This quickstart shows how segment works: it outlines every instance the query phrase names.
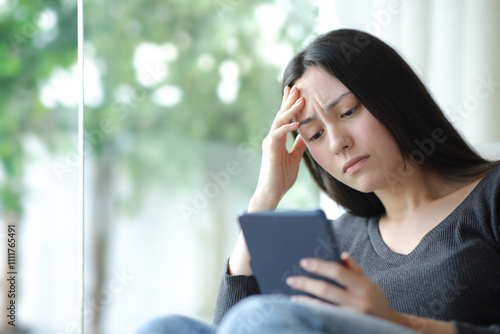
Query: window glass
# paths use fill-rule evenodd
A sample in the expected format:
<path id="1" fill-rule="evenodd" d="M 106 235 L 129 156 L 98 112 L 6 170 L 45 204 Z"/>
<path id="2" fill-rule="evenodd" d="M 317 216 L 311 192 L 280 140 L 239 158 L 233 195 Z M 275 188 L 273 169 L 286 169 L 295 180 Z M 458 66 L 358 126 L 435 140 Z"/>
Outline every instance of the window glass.
<path id="1" fill-rule="evenodd" d="M 1 323 L 0 332 L 32 332 L 37 333 L 74 332 L 79 329 L 80 317 L 81 266 L 80 255 L 81 235 L 78 223 L 78 157 L 82 155 L 77 146 L 77 89 L 78 84 L 77 65 L 77 8 L 75 1 L 28 1 L 0 0 L 0 23 L 2 34 L 0 41 L 0 205 L 0 238 L 1 288 L 0 297 Z"/>
<path id="2" fill-rule="evenodd" d="M 293 54 L 314 31 L 317 5 L 310 1 L 259 1 L 221 0 L 124 2 L 85 0 L 85 138 L 89 147 L 85 156 L 85 328 L 90 333 L 127 333 L 154 316 L 176 312 L 211 321 L 217 290 L 224 265 L 238 234 L 237 215 L 246 209 L 257 182 L 262 142 L 281 103 L 280 75 L 283 68 Z M 296 186 L 281 203 L 281 208 L 305 208 L 318 206 L 319 194 L 310 179 L 307 170 L 303 168 Z"/>

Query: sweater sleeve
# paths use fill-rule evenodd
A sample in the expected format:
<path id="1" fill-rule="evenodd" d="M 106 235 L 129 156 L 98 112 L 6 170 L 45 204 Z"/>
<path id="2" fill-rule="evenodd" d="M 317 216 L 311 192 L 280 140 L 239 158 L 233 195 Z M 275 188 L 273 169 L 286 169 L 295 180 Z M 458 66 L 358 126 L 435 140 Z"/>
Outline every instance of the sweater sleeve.
<path id="1" fill-rule="evenodd" d="M 255 276 L 235 275 L 229 275 L 228 272 L 228 262 L 227 260 L 217 296 L 213 320 L 214 325 L 218 325 L 229 309 L 242 299 L 251 295 L 259 294 L 260 292 Z"/>
<path id="2" fill-rule="evenodd" d="M 466 323 L 462 322 L 452 321 L 452 322 L 455 326 L 457 333 L 458 334 L 500 334 L 500 325 L 492 325 L 488 327 L 479 326 Z"/>

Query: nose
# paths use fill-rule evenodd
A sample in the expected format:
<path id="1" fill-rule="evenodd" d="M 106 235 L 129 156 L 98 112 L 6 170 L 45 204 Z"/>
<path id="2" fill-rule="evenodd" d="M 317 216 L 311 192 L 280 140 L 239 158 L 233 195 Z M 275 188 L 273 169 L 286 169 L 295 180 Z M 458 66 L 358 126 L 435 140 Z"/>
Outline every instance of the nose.
<path id="1" fill-rule="evenodd" d="M 331 152 L 335 154 L 341 154 L 353 147 L 353 141 L 351 135 L 346 130 L 341 127 L 335 127 L 331 126 L 328 130 L 329 147 Z"/>

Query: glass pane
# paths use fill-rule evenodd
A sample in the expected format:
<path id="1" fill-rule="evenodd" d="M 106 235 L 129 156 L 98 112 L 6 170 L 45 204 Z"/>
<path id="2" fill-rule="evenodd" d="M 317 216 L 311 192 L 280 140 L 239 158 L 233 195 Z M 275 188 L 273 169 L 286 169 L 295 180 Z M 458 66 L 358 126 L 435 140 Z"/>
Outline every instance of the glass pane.
<path id="1" fill-rule="evenodd" d="M 85 305 L 85 324 L 87 333 L 127 333 L 155 315 L 176 312 L 211 321 L 220 276 L 238 234 L 237 215 L 245 210 L 256 185 L 260 162 L 261 143 L 281 103 L 280 75 L 282 68 L 307 37 L 313 33 L 317 9 L 314 1 L 262 1 L 219 0 L 131 2 L 87 0 L 85 4 L 86 35 L 85 50 L 86 142 L 91 146 L 86 157 Z M 317 207 L 320 196 L 303 168 L 298 183 L 282 202 L 280 207 Z"/>
<path id="2" fill-rule="evenodd" d="M 26 332 L 41 333 L 74 332 L 78 329 L 79 319 L 81 281 L 80 274 L 81 262 L 79 258 L 80 232 L 78 225 L 77 148 L 77 39 L 76 32 L 77 14 L 76 1 L 30 1 L 0 0 L 0 23 L 2 34 L 0 42 L 0 207 L 1 290 L 0 294 L 1 326 L 0 332 Z"/>

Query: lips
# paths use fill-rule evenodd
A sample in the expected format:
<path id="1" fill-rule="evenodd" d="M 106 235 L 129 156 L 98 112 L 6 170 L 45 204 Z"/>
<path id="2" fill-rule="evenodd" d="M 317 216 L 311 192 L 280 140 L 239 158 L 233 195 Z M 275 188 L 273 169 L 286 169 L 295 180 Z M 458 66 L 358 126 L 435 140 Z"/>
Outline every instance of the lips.
<path id="1" fill-rule="evenodd" d="M 343 172 L 346 174 L 353 174 L 362 168 L 366 163 L 369 159 L 370 158 L 369 154 L 364 156 L 359 156 L 351 159 L 346 162 L 343 167 Z"/>

